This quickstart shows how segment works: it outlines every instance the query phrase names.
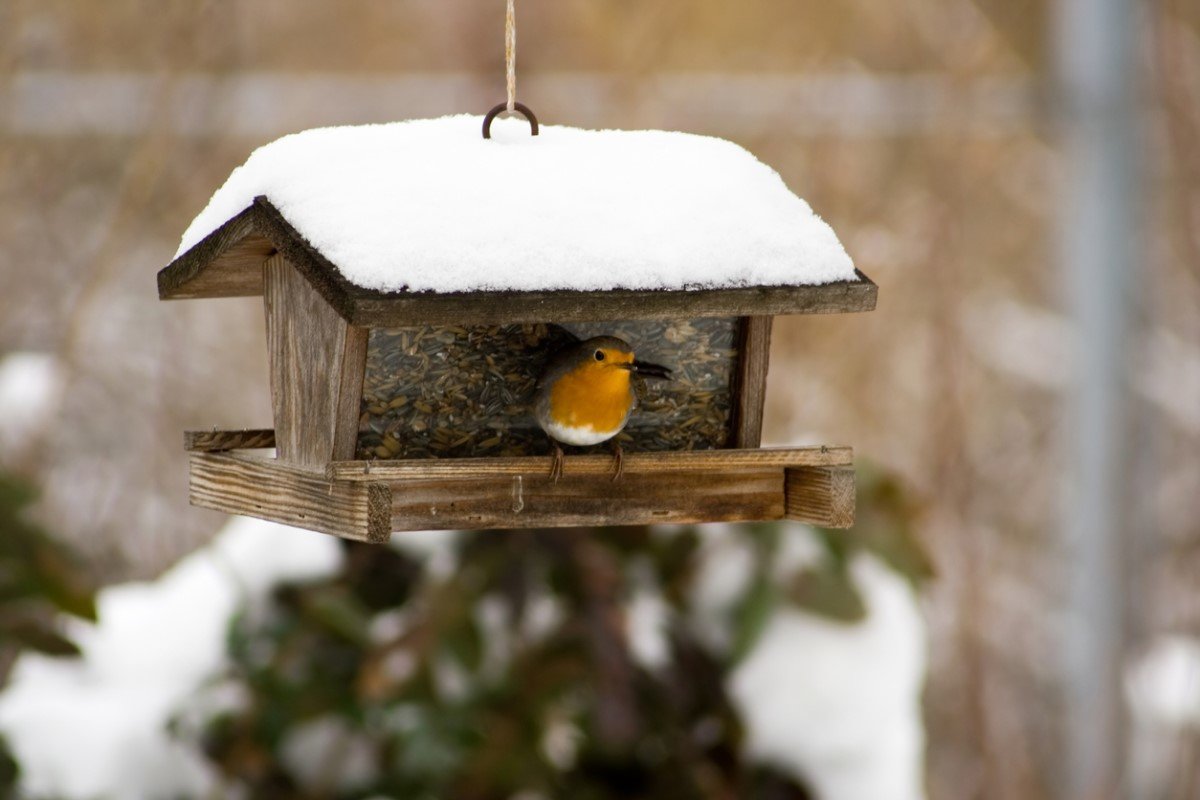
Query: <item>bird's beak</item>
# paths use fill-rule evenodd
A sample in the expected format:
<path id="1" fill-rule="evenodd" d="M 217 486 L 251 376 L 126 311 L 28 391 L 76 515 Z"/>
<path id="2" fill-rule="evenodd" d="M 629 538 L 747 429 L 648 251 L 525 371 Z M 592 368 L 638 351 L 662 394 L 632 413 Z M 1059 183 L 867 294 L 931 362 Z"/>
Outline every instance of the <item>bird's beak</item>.
<path id="1" fill-rule="evenodd" d="M 662 379 L 667 380 L 671 380 L 671 369 L 657 364 L 636 360 L 626 366 L 637 374 L 642 376 Z"/>

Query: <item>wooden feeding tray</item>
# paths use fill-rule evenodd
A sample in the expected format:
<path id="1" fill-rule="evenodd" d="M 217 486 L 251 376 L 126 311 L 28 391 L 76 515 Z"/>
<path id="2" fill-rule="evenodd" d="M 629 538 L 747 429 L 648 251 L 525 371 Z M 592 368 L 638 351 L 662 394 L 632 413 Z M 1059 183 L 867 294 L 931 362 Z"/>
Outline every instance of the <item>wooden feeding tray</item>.
<path id="1" fill-rule="evenodd" d="M 265 446 L 274 441 L 273 431 L 188 432 L 187 445 L 192 452 L 190 499 L 194 505 L 275 521 L 360 541 L 384 543 L 394 531 L 430 529 L 467 529 L 616 525 L 793 519 L 829 527 L 850 527 L 854 513 L 854 475 L 849 447 L 784 448 L 632 453 L 626 455 L 623 477 L 610 482 L 611 458 L 606 455 L 567 455 L 564 478 L 553 484 L 547 476 L 547 458 L 515 457 L 328 462 L 324 472 L 296 467 L 271 456 L 254 454 L 235 448 Z"/>
<path id="2" fill-rule="evenodd" d="M 188 432 L 192 505 L 267 519 L 361 541 L 380 542 L 403 530 L 549 527 L 794 519 L 831 527 L 849 527 L 854 513 L 853 455 L 848 446 L 759 449 L 772 321 L 776 314 L 863 312 L 874 308 L 877 288 L 865 275 L 825 284 L 678 290 L 389 292 L 356 286 L 263 195 L 184 251 L 157 276 L 162 300 L 263 295 L 275 426 L 269 430 Z M 639 405 L 619 438 L 625 452 L 623 476 L 611 481 L 612 457 L 606 453 L 568 451 L 561 481 L 550 481 L 549 441 L 532 417 L 533 388 L 549 357 L 566 342 L 598 335 L 619 335 L 643 359 L 671 366 L 675 380 L 638 385 Z"/>

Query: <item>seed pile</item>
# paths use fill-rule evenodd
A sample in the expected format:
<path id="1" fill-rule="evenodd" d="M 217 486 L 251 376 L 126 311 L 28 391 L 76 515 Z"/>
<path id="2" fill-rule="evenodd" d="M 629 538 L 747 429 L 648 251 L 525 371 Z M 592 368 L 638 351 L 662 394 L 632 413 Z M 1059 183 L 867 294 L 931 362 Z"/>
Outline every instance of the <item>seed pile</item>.
<path id="1" fill-rule="evenodd" d="M 536 382 L 551 355 L 576 340 L 598 335 L 615 335 L 631 343 L 639 359 L 662 364 L 673 370 L 673 381 L 635 379 L 640 402 L 618 439 L 630 451 L 713 449 L 724 445 L 729 431 L 732 402 L 732 377 L 736 359 L 736 319 L 705 318 L 690 320 L 647 320 L 563 325 L 539 324 L 496 326 L 426 326 L 370 330 L 357 451 L 360 459 L 533 455 L 550 453 L 550 443 L 531 415 Z"/>

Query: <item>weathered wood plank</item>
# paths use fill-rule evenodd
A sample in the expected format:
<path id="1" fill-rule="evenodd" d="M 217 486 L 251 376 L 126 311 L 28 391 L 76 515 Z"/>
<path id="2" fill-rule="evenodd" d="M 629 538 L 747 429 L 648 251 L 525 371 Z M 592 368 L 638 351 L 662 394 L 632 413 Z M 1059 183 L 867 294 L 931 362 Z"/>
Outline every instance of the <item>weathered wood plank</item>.
<path id="1" fill-rule="evenodd" d="M 180 299 L 218 297 L 257 296 L 263 293 L 262 264 L 275 250 L 274 244 L 256 231 L 256 211 L 252 205 L 234 217 L 158 273 L 157 279 L 160 299 Z"/>
<path id="2" fill-rule="evenodd" d="M 856 494 L 854 469 L 850 466 L 811 467 L 787 468 L 785 485 L 787 518 L 829 528 L 848 528 L 854 525 Z"/>
<path id="3" fill-rule="evenodd" d="M 273 429 L 247 429 L 234 431 L 213 430 L 207 431 L 185 431 L 184 436 L 184 447 L 187 452 L 212 452 L 275 447 L 275 435 Z"/>
<path id="4" fill-rule="evenodd" d="M 752 316 L 741 319 L 739 358 L 734 389 L 734 404 L 730 447 L 738 448 L 755 448 L 760 445 L 769 361 L 773 316 Z"/>
<path id="5" fill-rule="evenodd" d="M 605 477 L 593 475 L 566 475 L 555 485 L 544 475 L 485 478 L 402 481 L 391 484 L 393 530 L 561 527 L 781 519 L 784 513 L 783 470 L 777 467 L 688 474 L 674 473 L 629 474 L 614 482 Z"/>
<path id="6" fill-rule="evenodd" d="M 366 356 L 367 329 L 349 325 L 281 254 L 276 254 L 264 264 L 264 299 L 277 450 L 281 461 L 321 468 L 330 461 L 353 457 Z"/>
<path id="7" fill-rule="evenodd" d="M 388 295 L 352 288 L 349 293 L 347 314 L 356 325 L 386 327 L 419 324 L 461 324 L 464 319 L 476 324 L 504 324 L 552 321 L 567 322 L 607 319 L 658 319 L 726 316 L 831 313 L 869 311 L 875 307 L 877 286 L 863 275 L 863 280 L 812 286 L 787 286 L 677 291 L 612 290 L 601 292 L 567 291 L 450 293 L 397 293 Z"/>
<path id="8" fill-rule="evenodd" d="M 369 329 L 353 325 L 347 325 L 344 330 L 337 376 L 340 383 L 335 387 L 337 393 L 334 411 L 334 445 L 331 457 L 324 460 L 325 465 L 333 460 L 352 459 L 356 454 L 361 404 L 363 394 L 369 337 Z"/>
<path id="9" fill-rule="evenodd" d="M 853 449 L 845 446 L 812 446 L 814 447 L 625 453 L 623 470 L 626 476 L 657 473 L 693 473 L 740 468 L 786 467 L 814 465 L 848 465 L 853 463 Z M 549 473 L 550 456 L 503 457 L 332 462 L 325 467 L 325 475 L 331 479 L 355 481 L 386 481 L 420 479 L 462 479 L 520 475 L 533 476 Z M 566 455 L 564 475 L 608 476 L 612 471 L 613 460 L 611 455 Z"/>
<path id="10" fill-rule="evenodd" d="M 557 527 L 793 519 L 829 527 L 850 527 L 854 513 L 854 474 L 851 466 L 785 467 L 774 465 L 737 466 L 698 472 L 648 472 L 625 475 L 615 482 L 600 474 L 569 474 L 553 484 L 542 470 L 534 474 L 430 477 L 367 481 L 330 480 L 307 470 L 248 453 L 192 453 L 190 498 L 193 505 L 261 518 L 361 541 L 384 542 L 392 530 Z"/>
<path id="11" fill-rule="evenodd" d="M 159 289 L 161 299 L 228 296 L 260 293 L 264 287 L 258 267 L 266 256 L 278 250 L 344 319 L 362 327 L 388 327 L 429 324 L 501 324 L 555 321 L 567 322 L 602 319 L 693 318 L 699 316 L 764 316 L 787 314 L 870 311 L 876 306 L 877 286 L 859 271 L 857 280 L 814 286 L 787 286 L 678 291 L 617 290 L 601 292 L 574 291 L 435 293 L 385 293 L 353 287 L 324 255 L 311 246 L 265 197 L 258 197 L 251 206 L 158 273 Z M 247 243 L 242 250 L 236 244 L 245 239 Z"/>
<path id="12" fill-rule="evenodd" d="M 379 543 L 388 541 L 391 528 L 391 491 L 385 483 L 357 483 L 328 481 L 319 476 L 269 460 L 245 455 L 206 453 L 193 453 L 190 457 L 190 480 L 189 497 L 191 504 L 227 513 L 251 516 L 359 541 Z"/>

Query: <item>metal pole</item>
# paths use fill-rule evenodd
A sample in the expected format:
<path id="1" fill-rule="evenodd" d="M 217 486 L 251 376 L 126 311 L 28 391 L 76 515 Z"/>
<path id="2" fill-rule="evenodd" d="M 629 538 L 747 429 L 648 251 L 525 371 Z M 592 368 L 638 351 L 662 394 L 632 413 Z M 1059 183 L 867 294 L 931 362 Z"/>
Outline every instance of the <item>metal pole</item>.
<path id="1" fill-rule="evenodd" d="M 1125 746 L 1121 676 L 1126 640 L 1127 579 L 1125 535 L 1127 524 L 1127 357 L 1137 262 L 1138 203 L 1135 159 L 1137 0 L 1059 0 L 1057 23 L 1060 140 L 1065 169 L 1059 245 L 1074 324 L 1073 377 L 1065 415 L 1067 477 L 1062 511 L 1070 576 L 1065 650 L 1067 718 L 1065 727 L 1067 796 L 1073 800 L 1114 800 L 1121 796 Z"/>

